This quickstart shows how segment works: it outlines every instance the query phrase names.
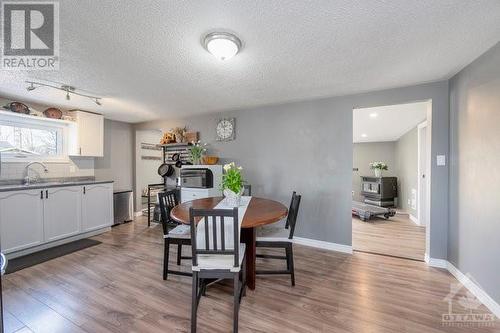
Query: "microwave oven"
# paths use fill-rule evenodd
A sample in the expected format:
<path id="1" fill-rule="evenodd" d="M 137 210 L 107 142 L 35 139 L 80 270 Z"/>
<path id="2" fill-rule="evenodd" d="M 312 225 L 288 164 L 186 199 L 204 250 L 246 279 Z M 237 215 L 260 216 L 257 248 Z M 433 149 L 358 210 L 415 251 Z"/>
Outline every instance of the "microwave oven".
<path id="1" fill-rule="evenodd" d="M 184 168 L 180 170 L 181 188 L 213 188 L 213 174 L 211 170 L 207 168 Z"/>

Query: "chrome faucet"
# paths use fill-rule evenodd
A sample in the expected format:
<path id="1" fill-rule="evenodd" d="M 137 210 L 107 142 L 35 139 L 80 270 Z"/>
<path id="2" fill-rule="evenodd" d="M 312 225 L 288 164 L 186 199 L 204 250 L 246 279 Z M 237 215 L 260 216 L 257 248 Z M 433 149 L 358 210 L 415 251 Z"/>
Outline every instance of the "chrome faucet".
<path id="1" fill-rule="evenodd" d="M 30 166 L 37 164 L 43 167 L 45 173 L 49 173 L 47 172 L 49 171 L 46 165 L 40 162 L 36 161 L 35 162 L 31 162 L 26 165 L 24 173 L 24 185 L 28 185 L 33 181 L 37 179 L 35 178 L 31 178 L 29 175 Z"/>

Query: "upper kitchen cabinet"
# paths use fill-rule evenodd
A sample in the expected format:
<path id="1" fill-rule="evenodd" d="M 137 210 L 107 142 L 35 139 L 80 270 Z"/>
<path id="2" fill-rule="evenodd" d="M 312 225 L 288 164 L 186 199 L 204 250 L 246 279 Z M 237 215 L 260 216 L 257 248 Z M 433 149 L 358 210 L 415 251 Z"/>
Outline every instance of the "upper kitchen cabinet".
<path id="1" fill-rule="evenodd" d="M 104 149 L 103 147 L 104 133 L 104 118 L 102 115 L 76 110 L 71 112 L 71 115 L 75 118 L 76 124 L 76 130 L 71 139 L 69 156 L 102 157 Z"/>

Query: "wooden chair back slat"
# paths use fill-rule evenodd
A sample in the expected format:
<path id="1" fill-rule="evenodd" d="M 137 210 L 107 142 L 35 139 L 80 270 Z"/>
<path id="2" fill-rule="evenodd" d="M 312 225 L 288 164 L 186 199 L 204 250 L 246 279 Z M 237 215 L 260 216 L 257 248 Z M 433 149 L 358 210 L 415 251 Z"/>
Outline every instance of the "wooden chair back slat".
<path id="1" fill-rule="evenodd" d="M 294 200 L 294 199 L 296 195 L 296 191 L 293 191 L 292 195 L 292 199 L 291 199 L 288 211 L 288 214 L 285 226 L 285 229 L 288 229 L 290 224 L 290 219 L 291 217 L 290 212 L 292 211 L 293 207 L 292 208 Z"/>
<path id="2" fill-rule="evenodd" d="M 293 237 L 296 225 L 299 208 L 301 199 L 301 195 L 297 195 L 295 191 L 292 194 L 292 198 L 290 204 L 287 218 L 285 226 L 286 229 L 290 228 L 289 235 L 288 239 L 293 239 Z"/>

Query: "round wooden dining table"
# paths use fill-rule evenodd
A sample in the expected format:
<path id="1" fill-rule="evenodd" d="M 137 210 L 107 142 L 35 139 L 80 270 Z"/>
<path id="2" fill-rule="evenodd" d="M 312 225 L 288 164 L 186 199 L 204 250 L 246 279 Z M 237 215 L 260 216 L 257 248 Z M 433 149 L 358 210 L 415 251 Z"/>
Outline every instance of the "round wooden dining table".
<path id="1" fill-rule="evenodd" d="M 253 290 L 255 289 L 256 271 L 256 228 L 262 226 L 274 223 L 286 217 L 288 212 L 287 208 L 282 204 L 276 201 L 257 197 L 252 197 L 243 218 L 241 228 L 241 241 L 246 244 L 246 257 L 247 287 Z M 211 197 L 185 202 L 174 207 L 171 211 L 171 217 L 178 222 L 185 224 L 190 224 L 189 211 L 191 207 L 195 209 L 213 209 L 224 197 Z"/>

